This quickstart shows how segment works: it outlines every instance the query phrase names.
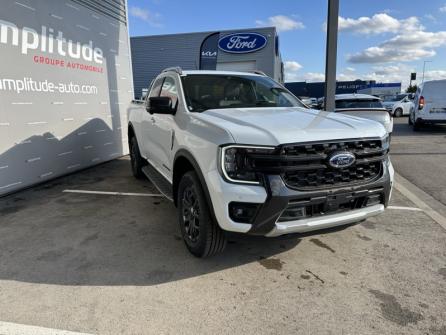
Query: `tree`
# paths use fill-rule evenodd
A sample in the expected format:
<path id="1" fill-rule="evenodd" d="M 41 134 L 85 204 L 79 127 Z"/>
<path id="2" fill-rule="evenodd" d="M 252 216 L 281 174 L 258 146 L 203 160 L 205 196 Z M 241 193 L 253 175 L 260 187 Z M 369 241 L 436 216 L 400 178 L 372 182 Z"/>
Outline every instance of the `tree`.
<path id="1" fill-rule="evenodd" d="M 406 89 L 406 93 L 416 93 L 417 89 L 417 85 L 412 85 L 414 86 L 410 86 Z"/>

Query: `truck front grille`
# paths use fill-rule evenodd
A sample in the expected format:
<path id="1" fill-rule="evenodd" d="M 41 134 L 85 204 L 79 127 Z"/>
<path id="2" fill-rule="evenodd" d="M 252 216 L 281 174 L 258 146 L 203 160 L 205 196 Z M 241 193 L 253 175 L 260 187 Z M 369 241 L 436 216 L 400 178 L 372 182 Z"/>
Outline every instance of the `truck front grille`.
<path id="1" fill-rule="evenodd" d="M 255 170 L 263 173 L 280 174 L 286 185 L 292 189 L 305 190 L 319 189 L 366 183 L 378 178 L 382 175 L 383 163 L 387 155 L 388 149 L 383 147 L 380 139 L 354 139 L 352 140 L 332 141 L 302 144 L 289 144 L 278 147 L 277 152 L 273 155 L 251 155 L 252 163 Z M 356 159 L 354 164 L 345 168 L 335 168 L 329 165 L 328 161 L 331 154 L 336 152 L 349 152 L 355 155 Z"/>

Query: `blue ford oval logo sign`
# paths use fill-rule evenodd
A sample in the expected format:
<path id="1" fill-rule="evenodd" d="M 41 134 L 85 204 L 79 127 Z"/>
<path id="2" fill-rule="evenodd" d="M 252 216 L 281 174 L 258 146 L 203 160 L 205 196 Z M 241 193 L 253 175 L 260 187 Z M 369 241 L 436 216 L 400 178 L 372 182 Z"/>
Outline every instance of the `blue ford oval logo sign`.
<path id="1" fill-rule="evenodd" d="M 233 34 L 227 35 L 219 39 L 218 45 L 219 49 L 229 53 L 248 53 L 260 50 L 267 45 L 267 39 L 265 36 L 258 33 L 235 33 Z"/>
<path id="2" fill-rule="evenodd" d="M 330 166 L 334 168 L 345 168 L 351 166 L 356 160 L 355 155 L 349 152 L 336 152 L 330 156 L 328 161 Z"/>

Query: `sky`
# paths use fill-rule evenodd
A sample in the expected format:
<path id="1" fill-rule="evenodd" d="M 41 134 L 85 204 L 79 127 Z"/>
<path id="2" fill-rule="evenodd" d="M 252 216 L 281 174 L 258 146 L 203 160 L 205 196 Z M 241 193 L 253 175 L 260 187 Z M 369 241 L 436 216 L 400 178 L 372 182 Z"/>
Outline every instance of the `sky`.
<path id="1" fill-rule="evenodd" d="M 340 0 L 338 47 L 337 80 L 375 80 L 379 82 L 402 82 L 404 88 L 408 86 L 411 72 L 417 72 L 417 80 L 421 80 L 424 60 L 426 69 L 425 79 L 446 79 L 446 0 Z M 282 58 L 285 65 L 285 81 L 324 81 L 326 30 L 327 0 L 226 0 L 222 1 L 196 0 L 128 0 L 130 36 L 153 35 L 186 32 L 209 31 L 267 26 L 275 26 L 279 33 Z"/>

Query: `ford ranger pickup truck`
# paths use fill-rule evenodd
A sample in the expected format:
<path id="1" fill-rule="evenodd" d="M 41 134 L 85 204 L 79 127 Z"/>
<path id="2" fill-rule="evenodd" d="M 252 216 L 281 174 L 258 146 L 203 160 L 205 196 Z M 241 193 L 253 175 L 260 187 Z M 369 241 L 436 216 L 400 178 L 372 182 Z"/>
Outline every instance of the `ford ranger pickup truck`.
<path id="1" fill-rule="evenodd" d="M 177 206 L 179 224 L 184 242 L 191 253 L 201 258 L 223 251 L 226 244 L 226 231 L 274 237 L 284 234 L 305 232 L 358 222 L 383 212 L 390 199 L 394 172 L 389 157 L 389 140 L 387 131 L 380 123 L 353 116 L 310 109 L 280 84 L 261 73 L 210 71 L 183 71 L 179 68 L 170 68 L 163 71 L 152 83 L 144 100 L 132 102 L 129 112 L 128 136 L 132 171 L 136 178 L 148 177 L 159 190 Z"/>

